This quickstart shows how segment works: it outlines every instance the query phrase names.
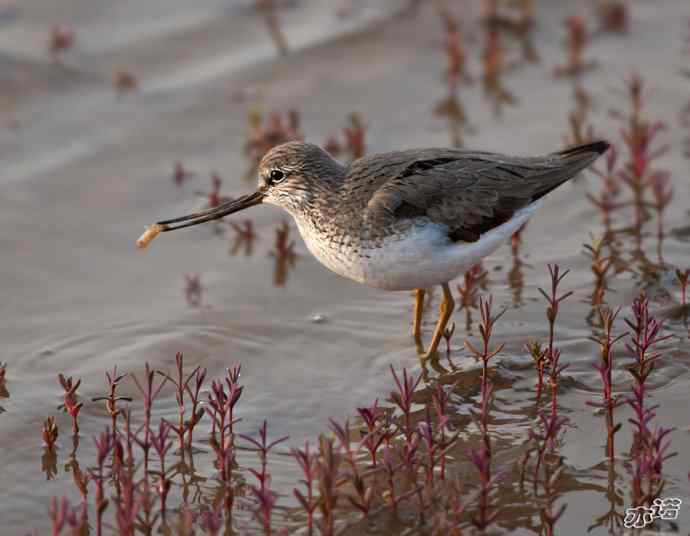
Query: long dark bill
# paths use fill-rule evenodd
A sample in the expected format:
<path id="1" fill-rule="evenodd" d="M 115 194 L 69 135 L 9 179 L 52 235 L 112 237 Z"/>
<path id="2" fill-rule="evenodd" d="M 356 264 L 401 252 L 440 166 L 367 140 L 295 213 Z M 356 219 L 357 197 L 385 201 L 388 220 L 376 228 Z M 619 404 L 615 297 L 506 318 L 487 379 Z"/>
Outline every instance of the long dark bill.
<path id="1" fill-rule="evenodd" d="M 160 232 L 165 232 L 179 229 L 222 218 L 228 215 L 261 203 L 264 196 L 263 192 L 257 190 L 257 192 L 223 203 L 217 207 L 180 217 L 163 221 L 157 222 Z"/>

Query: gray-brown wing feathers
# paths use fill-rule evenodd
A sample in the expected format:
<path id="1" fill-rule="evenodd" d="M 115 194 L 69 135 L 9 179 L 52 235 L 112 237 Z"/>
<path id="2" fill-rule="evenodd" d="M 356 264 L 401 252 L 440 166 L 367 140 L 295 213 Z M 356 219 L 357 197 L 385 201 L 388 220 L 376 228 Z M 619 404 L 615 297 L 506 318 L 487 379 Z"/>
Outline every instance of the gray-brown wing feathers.
<path id="1" fill-rule="evenodd" d="M 426 216 L 432 221 L 447 226 L 452 240 L 475 241 L 485 232 L 509 220 L 517 210 L 527 206 L 574 176 L 589 165 L 608 148 L 607 142 L 596 142 L 541 157 L 510 157 L 492 153 L 451 150 L 427 150 L 396 153 L 394 158 L 388 161 L 388 174 L 381 172 L 381 181 L 372 192 L 363 216 L 373 223 L 388 224 L 394 219 Z"/>

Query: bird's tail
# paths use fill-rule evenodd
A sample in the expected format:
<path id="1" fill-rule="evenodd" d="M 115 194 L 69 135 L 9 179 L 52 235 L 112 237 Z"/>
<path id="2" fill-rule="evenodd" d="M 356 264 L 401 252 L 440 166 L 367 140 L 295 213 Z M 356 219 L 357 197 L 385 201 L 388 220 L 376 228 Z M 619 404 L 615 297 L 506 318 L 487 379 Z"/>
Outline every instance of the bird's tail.
<path id="1" fill-rule="evenodd" d="M 600 140 L 593 142 L 576 146 L 554 153 L 552 155 L 558 157 L 575 162 L 582 163 L 582 169 L 586 167 L 607 151 L 610 147 L 610 144 L 606 141 Z"/>
<path id="2" fill-rule="evenodd" d="M 545 170 L 534 174 L 533 179 L 537 179 L 540 184 L 535 193 L 534 200 L 541 198 L 565 182 L 573 178 L 589 166 L 600 156 L 608 150 L 610 146 L 608 142 L 601 140 L 573 147 L 550 154 L 545 158 L 547 162 Z"/>

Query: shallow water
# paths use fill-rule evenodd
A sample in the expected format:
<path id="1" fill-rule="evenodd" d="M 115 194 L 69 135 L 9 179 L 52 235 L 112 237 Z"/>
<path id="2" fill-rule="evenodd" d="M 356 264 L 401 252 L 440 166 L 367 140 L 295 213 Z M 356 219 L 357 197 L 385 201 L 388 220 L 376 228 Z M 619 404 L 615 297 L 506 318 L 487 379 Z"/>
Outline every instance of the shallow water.
<path id="1" fill-rule="evenodd" d="M 157 2 L 70 2 L 55 8 L 40 0 L 5 1 L 0 4 L 0 240 L 5 256 L 1 264 L 0 361 L 7 362 L 7 395 L 0 399 L 0 517 L 7 535 L 49 530 L 48 505 L 52 495 L 77 496 L 65 467 L 72 446 L 67 415 L 56 412 L 62 396 L 56 378 L 59 371 L 83 380 L 78 393 L 86 400 L 105 393 L 104 372 L 113 366 L 140 377 L 145 364 L 172 371 L 176 351 L 184 352 L 186 367 L 206 366 L 210 378 L 220 377 L 228 366 L 241 362 L 245 387 L 240 406 L 242 433 L 253 433 L 266 417 L 272 437 L 288 435 L 295 446 L 325 431 L 329 417 L 342 419 L 391 391 L 390 367 L 420 370 L 409 332 L 412 301 L 408 295 L 364 288 L 333 275 L 312 259 L 292 228 L 298 257 L 283 286 L 275 286 L 274 234 L 286 215 L 266 206 L 249 212 L 258 236 L 252 256 L 230 255 L 231 241 L 208 226 L 164 236 L 143 253 L 133 243 L 147 223 L 194 210 L 203 202 L 194 192 L 210 188 L 209 172 L 217 170 L 224 179 L 223 194 L 236 196 L 254 187 L 243 179 L 248 165 L 243 156 L 247 107 L 256 102 L 268 110 L 299 109 L 306 139 L 319 143 L 340 130 L 353 109 L 365 117 L 369 152 L 419 146 L 449 145 L 446 123 L 431 112 L 444 95 L 440 21 L 431 7 L 409 12 L 404 1 L 385 1 L 343 20 L 334 13 L 347 2 L 298 1 L 279 10 L 288 41 L 298 52 L 278 61 L 262 19 L 242 2 L 167 2 L 164 15 Z M 558 344 L 569 367 L 560 403 L 573 425 L 560 449 L 573 482 L 560 500 L 568 506 L 558 525 L 564 534 L 581 533 L 606 509 L 604 455 L 604 424 L 585 403 L 600 392 L 588 314 L 593 279 L 581 247 L 591 233 L 601 233 L 598 216 L 584 196 L 597 179 L 592 175 L 554 192 L 526 230 L 520 254 L 523 285 L 515 285 L 515 264 L 507 246 L 486 260 L 495 304 L 510 308 L 497 327 L 497 341 L 507 343 L 496 372 L 498 391 L 493 416 L 501 464 L 517 460 L 533 422 L 534 372 L 522 347 L 526 339 L 545 339 L 544 306 L 537 289 L 547 285 L 547 262 L 572 270 L 563 285 L 574 293 L 558 316 Z M 677 116 L 687 99 L 688 84 L 676 72 L 689 61 L 681 55 L 685 2 L 668 0 L 662 10 L 640 1 L 632 3 L 634 18 L 630 37 L 602 36 L 589 48 L 601 65 L 582 79 L 595 101 L 597 134 L 617 140 L 619 126 L 605 112 L 621 101 L 610 89 L 637 68 L 652 88 L 646 112 L 670 125 L 662 137 L 672 148 L 658 165 L 671 171 L 676 195 L 667 215 L 667 229 L 687 227 L 690 186 Z M 475 132 L 466 142 L 473 147 L 522 154 L 560 149 L 572 103 L 569 81 L 552 82 L 551 71 L 563 59 L 561 18 L 575 8 L 571 2 L 540 2 L 535 40 L 542 62 L 515 69 L 505 80 L 520 102 L 497 119 L 476 83 L 462 98 Z M 687 526 L 690 489 L 687 478 L 689 378 L 688 327 L 675 319 L 666 328 L 673 336 L 651 381 L 659 422 L 679 429 L 672 434 L 672 449 L 681 455 L 666 462 L 667 495 L 684 499 L 677 526 Z M 459 347 L 465 337 L 476 337 L 476 323 L 468 335 L 460 313 L 452 358 L 462 369 L 452 375 L 465 389 L 454 401 L 459 420 L 478 396 L 477 367 Z M 41 469 L 40 423 L 50 414 L 57 415 L 61 432 L 57 474 L 49 482 Z M 91 438 L 107 423 L 102 405 L 87 403 L 80 417 L 79 461 L 88 466 L 94 455 Z M 57 66 L 44 51 L 50 25 L 63 22 L 76 27 L 79 45 Z M 290 459 L 277 456 L 272 466 L 273 483 L 288 505 L 299 474 Z M 606 296 L 611 305 L 627 307 L 640 289 L 637 279 L 620 275 Z M 689 267 L 688 242 L 670 235 L 664 242 L 664 259 L 670 266 Z M 112 73 L 124 67 L 140 78 L 141 90 L 118 98 L 110 84 Z M 677 302 L 680 289 L 670 275 L 649 290 L 656 308 Z M 528 534 L 530 523 L 515 497 L 515 514 L 501 516 L 499 526 Z M 184 274 L 199 273 L 203 290 L 199 307 L 186 303 Z M 177 189 L 169 175 L 177 159 L 198 174 Z M 175 417 L 174 396 L 166 388 L 153 416 Z M 470 70 L 479 73 L 480 32 L 470 29 Z M 617 437 L 621 452 L 629 447 L 630 431 L 625 428 Z M 197 471 L 209 478 L 215 471 L 206 457 Z M 137 396 L 132 382 L 125 382 L 121 395 Z M 241 465 L 255 464 L 253 453 L 241 453 Z M 621 467 L 617 484 L 624 490 L 628 477 Z M 625 372 L 616 373 L 621 390 L 628 385 Z M 589 3 L 577 2 L 577 11 L 588 12 Z M 427 338 L 435 316 L 426 315 Z M 380 532 L 397 533 L 393 522 Z"/>

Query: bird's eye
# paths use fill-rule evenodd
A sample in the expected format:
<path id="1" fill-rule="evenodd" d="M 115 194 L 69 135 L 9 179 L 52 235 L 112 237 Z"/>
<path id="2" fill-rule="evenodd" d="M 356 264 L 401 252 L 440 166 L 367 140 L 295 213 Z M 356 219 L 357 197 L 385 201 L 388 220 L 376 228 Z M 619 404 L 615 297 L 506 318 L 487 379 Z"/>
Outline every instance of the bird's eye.
<path id="1" fill-rule="evenodd" d="M 285 178 L 285 174 L 281 170 L 275 169 L 270 172 L 269 179 L 269 183 L 272 184 L 276 184 L 284 180 Z"/>

